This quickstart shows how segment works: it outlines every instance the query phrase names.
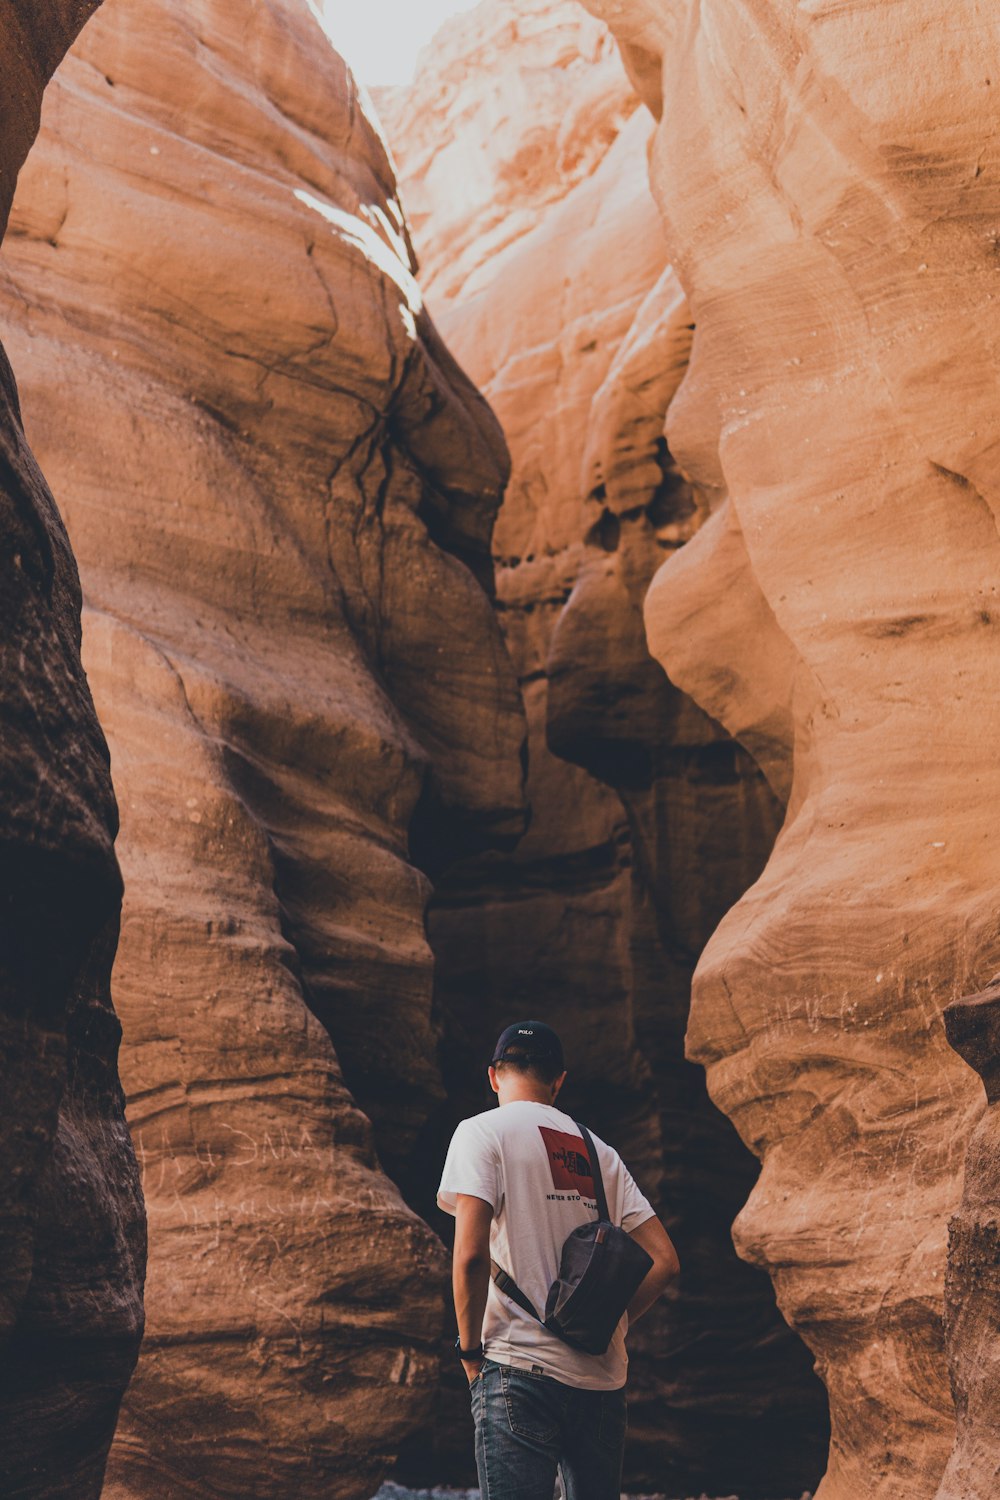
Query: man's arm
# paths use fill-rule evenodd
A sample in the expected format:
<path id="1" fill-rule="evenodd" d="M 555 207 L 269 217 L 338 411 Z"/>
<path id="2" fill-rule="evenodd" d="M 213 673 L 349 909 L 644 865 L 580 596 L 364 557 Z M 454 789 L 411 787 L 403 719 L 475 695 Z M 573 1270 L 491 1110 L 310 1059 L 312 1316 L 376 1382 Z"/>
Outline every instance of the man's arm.
<path id="1" fill-rule="evenodd" d="M 458 1330 L 462 1349 L 472 1349 L 480 1344 L 491 1274 L 490 1231 L 494 1212 L 491 1204 L 471 1195 L 458 1194 L 455 1214 L 456 1228 L 453 1258 L 453 1293 Z M 479 1373 L 480 1361 L 462 1361 L 470 1384 Z"/>
<path id="2" fill-rule="evenodd" d="M 675 1248 L 666 1230 L 658 1218 L 654 1216 L 648 1219 L 631 1231 L 631 1236 L 652 1258 L 653 1264 L 634 1296 L 627 1310 L 630 1327 L 658 1300 L 670 1282 L 679 1274 L 680 1264 Z"/>

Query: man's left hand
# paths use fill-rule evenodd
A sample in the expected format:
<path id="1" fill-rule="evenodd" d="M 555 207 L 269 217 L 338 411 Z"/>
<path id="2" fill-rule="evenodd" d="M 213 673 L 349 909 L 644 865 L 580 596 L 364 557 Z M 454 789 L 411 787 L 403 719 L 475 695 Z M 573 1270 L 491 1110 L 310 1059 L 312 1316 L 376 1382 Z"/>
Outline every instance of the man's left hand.
<path id="1" fill-rule="evenodd" d="M 471 1386 L 481 1373 L 482 1365 L 482 1359 L 475 1361 L 461 1361 L 469 1384 Z"/>

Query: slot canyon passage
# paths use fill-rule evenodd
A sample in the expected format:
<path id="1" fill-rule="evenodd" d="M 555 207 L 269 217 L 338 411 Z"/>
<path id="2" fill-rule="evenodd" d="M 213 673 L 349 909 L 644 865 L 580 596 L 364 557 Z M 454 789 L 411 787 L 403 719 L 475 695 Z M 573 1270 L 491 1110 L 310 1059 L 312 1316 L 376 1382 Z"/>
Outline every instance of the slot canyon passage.
<path id="1" fill-rule="evenodd" d="M 818 1485 L 817 1500 L 989 1500 L 997 1491 L 996 866 L 989 815 L 997 795 L 997 342 L 1000 22 L 967 0 L 487 0 L 441 32 L 410 87 L 376 90 L 374 108 L 301 0 L 12 0 L 0 13 L 3 197 L 2 330 L 21 393 L 3 376 L 4 908 L 0 1170 L 0 1494 L 52 1500 L 371 1496 L 390 1467 L 409 1481 L 471 1483 L 467 1400 L 448 1350 L 447 1253 L 432 1188 L 451 1127 L 487 1103 L 475 1073 L 511 1013 L 539 1011 L 565 1034 L 573 1070 L 567 1102 L 621 1150 L 679 1242 L 683 1278 L 632 1340 L 630 1485 L 771 1500 Z"/>

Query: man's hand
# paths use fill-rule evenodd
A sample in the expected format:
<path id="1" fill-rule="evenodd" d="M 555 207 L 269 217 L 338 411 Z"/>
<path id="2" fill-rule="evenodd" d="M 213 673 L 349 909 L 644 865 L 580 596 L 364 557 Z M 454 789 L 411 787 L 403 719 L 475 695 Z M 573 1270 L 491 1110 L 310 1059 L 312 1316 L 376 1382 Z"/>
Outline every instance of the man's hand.
<path id="1" fill-rule="evenodd" d="M 651 1217 L 631 1232 L 631 1236 L 652 1258 L 653 1264 L 635 1294 L 627 1310 L 630 1327 L 645 1313 L 662 1294 L 670 1282 L 679 1274 L 680 1266 L 676 1250 L 659 1218 Z"/>
<path id="2" fill-rule="evenodd" d="M 490 1248 L 490 1231 L 494 1212 L 491 1204 L 472 1195 L 458 1194 L 456 1206 L 456 1230 L 453 1257 L 453 1288 L 457 1325 L 462 1349 L 473 1349 L 480 1344 L 491 1273 Z M 481 1361 L 462 1361 L 470 1385 L 480 1373 Z"/>

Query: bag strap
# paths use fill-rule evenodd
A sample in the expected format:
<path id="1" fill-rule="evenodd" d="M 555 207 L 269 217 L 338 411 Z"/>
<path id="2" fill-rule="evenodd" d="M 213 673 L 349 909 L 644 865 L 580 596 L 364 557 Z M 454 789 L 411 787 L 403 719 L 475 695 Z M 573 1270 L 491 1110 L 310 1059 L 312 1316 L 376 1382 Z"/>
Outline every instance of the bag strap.
<path id="1" fill-rule="evenodd" d="M 502 1292 L 538 1321 L 544 1325 L 544 1322 L 531 1302 L 510 1275 L 491 1259 L 492 1278 L 498 1289 Z"/>
<path id="2" fill-rule="evenodd" d="M 599 1160 L 593 1140 L 587 1128 L 580 1121 L 575 1121 L 576 1126 L 580 1133 L 586 1146 L 591 1169 L 600 1220 L 611 1222 L 611 1218 Z"/>

